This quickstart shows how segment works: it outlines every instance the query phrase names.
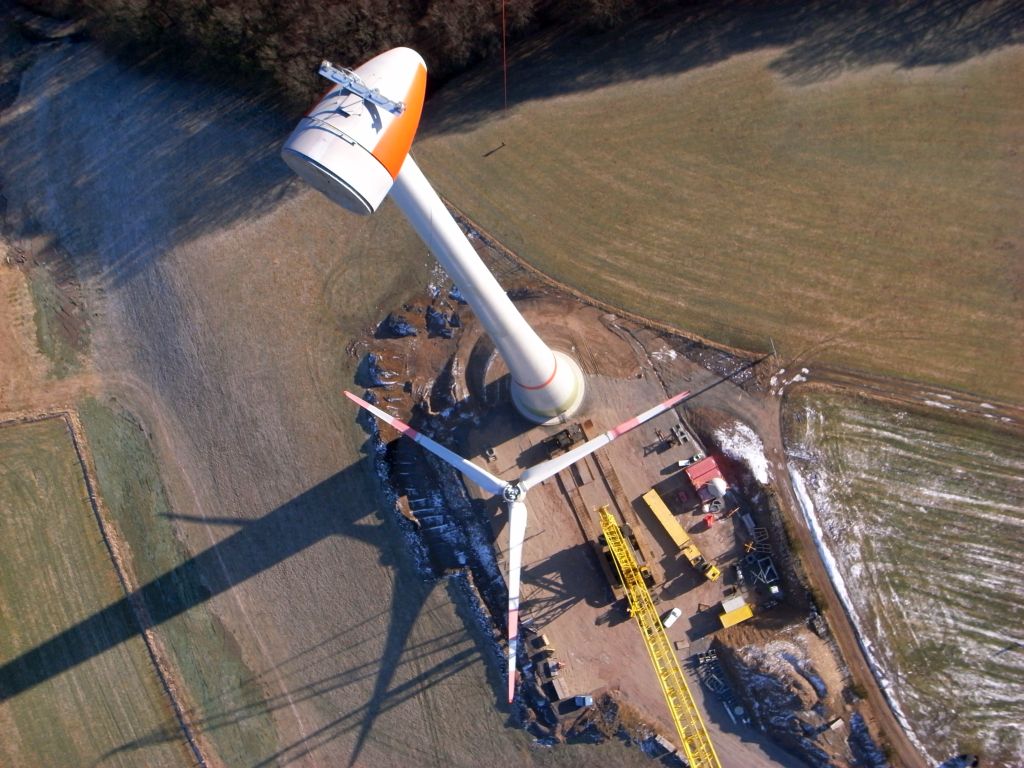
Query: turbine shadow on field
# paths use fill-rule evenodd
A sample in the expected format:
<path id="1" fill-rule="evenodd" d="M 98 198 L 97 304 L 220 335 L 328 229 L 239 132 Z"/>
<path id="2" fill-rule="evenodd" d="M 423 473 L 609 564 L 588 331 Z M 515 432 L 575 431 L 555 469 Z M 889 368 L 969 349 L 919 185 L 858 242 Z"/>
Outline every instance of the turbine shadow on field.
<path id="1" fill-rule="evenodd" d="M 523 41 L 513 53 L 508 70 L 509 106 L 633 81 L 675 74 L 719 63 L 733 56 L 769 49 L 780 49 L 769 67 L 796 84 L 809 84 L 860 68 L 883 64 L 903 68 L 952 65 L 1005 46 L 1024 42 L 1024 6 L 1009 0 L 980 4 L 961 3 L 957 0 L 893 2 L 882 0 L 864 3 L 820 2 L 753 3 L 736 0 L 675 5 L 667 3 L 637 20 L 603 33 L 574 28 L 556 40 Z M 428 105 L 421 134 L 439 134 L 468 130 L 481 120 L 501 115 L 504 104 L 501 66 L 476 69 L 463 77 L 473 97 L 467 98 L 466 88 L 442 89 Z"/>
<path id="2" fill-rule="evenodd" d="M 380 548 L 382 561 L 393 568 L 394 577 L 383 649 L 371 665 L 354 665 L 317 676 L 316 665 L 358 645 L 348 635 L 366 622 L 357 623 L 258 676 L 284 682 L 286 690 L 255 707 L 187 712 L 190 721 L 202 730 L 213 730 L 257 714 L 265 708 L 278 709 L 311 698 L 326 696 L 373 676 L 376 682 L 367 701 L 355 702 L 352 695 L 330 699 L 337 716 L 269 757 L 261 765 L 288 763 L 347 733 L 356 732 L 350 763 L 357 762 L 378 716 L 477 661 L 481 656 L 479 640 L 468 647 L 445 635 L 411 646 L 408 640 L 429 595 L 438 585 L 426 583 L 405 558 L 392 556 L 398 549 L 387 539 L 395 534 L 393 527 L 381 523 L 376 509 L 353 508 L 351 489 L 365 474 L 365 467 L 356 462 L 260 518 L 244 523 L 227 537 L 112 604 L 0 666 L 0 702 L 9 700 L 161 624 L 333 536 L 357 539 Z M 165 727 L 141 739 L 122 745 L 117 752 L 134 750 L 154 742 L 182 738 L 173 728 Z M 498 701 L 501 680 L 490 680 Z M 336 578 L 362 578 L 360 574 L 339 573 Z M 431 667 L 421 668 L 424 657 L 437 661 Z M 132 607 L 142 604 L 145 616 Z M 399 672 L 404 682 L 394 685 Z M 414 674 L 404 673 L 411 663 Z"/>
<path id="3" fill-rule="evenodd" d="M 288 764 L 346 733 L 359 730 L 359 740 L 350 760 L 355 764 L 366 737 L 370 736 L 374 718 L 417 696 L 425 689 L 459 673 L 482 659 L 479 649 L 465 647 L 380 694 L 376 691 L 373 699 L 343 712 L 302 739 L 282 747 L 254 765 L 261 766 Z M 189 723 L 203 732 L 212 733 L 260 714 L 289 708 L 306 700 L 319 698 L 375 676 L 379 681 L 392 678 L 382 676 L 380 666 L 354 665 L 309 682 L 289 688 L 287 692 L 268 697 L 258 704 L 205 712 L 193 711 L 186 713 Z M 353 645 L 343 638 L 360 625 L 356 625 L 340 632 L 281 663 L 272 670 L 278 679 L 304 678 L 309 671 L 317 667 L 325 654 L 351 652 Z M 457 642 L 462 633 L 454 631 L 417 644 L 407 644 L 398 648 L 400 658 L 395 670 L 435 657 L 450 641 Z M 117 755 L 128 754 L 155 744 L 180 740 L 176 722 L 169 722 L 145 736 L 125 743 L 105 754 L 99 764 Z M 398 744 L 392 732 L 389 737 L 389 751 L 415 759 L 429 756 L 428 751 L 412 743 Z M 261 683 L 269 676 L 266 672 L 241 682 L 241 686 Z M 394 587 L 399 590 L 412 585 L 399 581 Z"/>
<path id="4" fill-rule="evenodd" d="M 302 188 L 279 157 L 279 149 L 295 121 L 270 100 L 244 91 L 192 80 L 165 77 L 141 67 L 129 67 L 85 44 L 65 44 L 45 53 L 22 75 L 23 98 L 0 116 L 0 177 L 10 203 L 8 215 L 17 236 L 47 235 L 56 239 L 72 256 L 80 278 L 96 277 L 105 285 L 119 285 L 157 261 L 169 248 L 230 227 L 235 221 L 262 216 Z"/>

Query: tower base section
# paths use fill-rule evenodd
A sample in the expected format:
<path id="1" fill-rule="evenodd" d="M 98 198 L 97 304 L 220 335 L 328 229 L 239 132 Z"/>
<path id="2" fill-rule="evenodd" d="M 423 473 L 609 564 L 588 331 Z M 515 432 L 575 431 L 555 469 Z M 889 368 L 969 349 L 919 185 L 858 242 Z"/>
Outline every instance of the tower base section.
<path id="1" fill-rule="evenodd" d="M 553 351 L 556 362 L 556 368 L 551 380 L 540 387 L 532 388 L 524 387 L 513 380 L 511 391 L 512 400 L 516 408 L 525 418 L 536 423 L 553 425 L 567 421 L 579 408 L 583 401 L 585 392 L 585 384 L 582 371 L 576 361 L 561 351 Z"/>

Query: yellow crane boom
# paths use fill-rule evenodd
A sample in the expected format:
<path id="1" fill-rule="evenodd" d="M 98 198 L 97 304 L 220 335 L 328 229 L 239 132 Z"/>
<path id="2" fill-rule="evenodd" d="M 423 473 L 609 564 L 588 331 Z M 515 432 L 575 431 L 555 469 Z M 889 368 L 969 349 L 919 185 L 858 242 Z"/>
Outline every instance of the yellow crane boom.
<path id="1" fill-rule="evenodd" d="M 637 622 L 664 694 L 690 768 L 721 768 L 720 764 L 683 674 L 637 563 L 616 521 L 606 505 L 599 509 L 602 530 L 628 598 L 632 615 Z"/>

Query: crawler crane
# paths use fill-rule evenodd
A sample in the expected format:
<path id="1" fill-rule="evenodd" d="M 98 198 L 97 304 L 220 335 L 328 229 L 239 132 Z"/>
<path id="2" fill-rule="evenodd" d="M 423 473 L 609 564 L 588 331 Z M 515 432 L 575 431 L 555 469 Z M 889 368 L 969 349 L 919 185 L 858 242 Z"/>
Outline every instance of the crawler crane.
<path id="1" fill-rule="evenodd" d="M 664 694 L 690 768 L 721 768 L 720 764 L 662 623 L 635 558 L 615 519 L 606 506 L 599 509 L 602 530 L 628 598 L 631 615 L 637 622 Z"/>

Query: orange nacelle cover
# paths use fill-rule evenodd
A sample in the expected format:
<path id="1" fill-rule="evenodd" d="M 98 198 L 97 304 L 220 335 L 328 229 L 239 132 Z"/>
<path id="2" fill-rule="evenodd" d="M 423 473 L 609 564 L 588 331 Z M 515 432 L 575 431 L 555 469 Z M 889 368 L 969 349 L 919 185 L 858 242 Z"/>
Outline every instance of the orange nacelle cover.
<path id="1" fill-rule="evenodd" d="M 408 48 L 395 48 L 378 55 L 355 70 L 357 89 L 340 84 L 332 87 L 300 122 L 282 148 L 282 158 L 300 176 L 334 202 L 355 213 L 366 214 L 376 211 L 391 189 L 403 166 L 416 133 L 423 109 L 426 83 L 426 67 L 419 54 Z M 401 113 L 394 109 L 395 101 L 402 104 Z M 378 100 L 372 96 L 374 92 L 384 99 Z"/>
<path id="2" fill-rule="evenodd" d="M 404 99 L 405 111 L 391 122 L 372 153 L 385 167 L 393 178 L 397 177 L 405 158 L 409 152 L 420 121 L 425 95 L 426 69 L 419 65 Z"/>

